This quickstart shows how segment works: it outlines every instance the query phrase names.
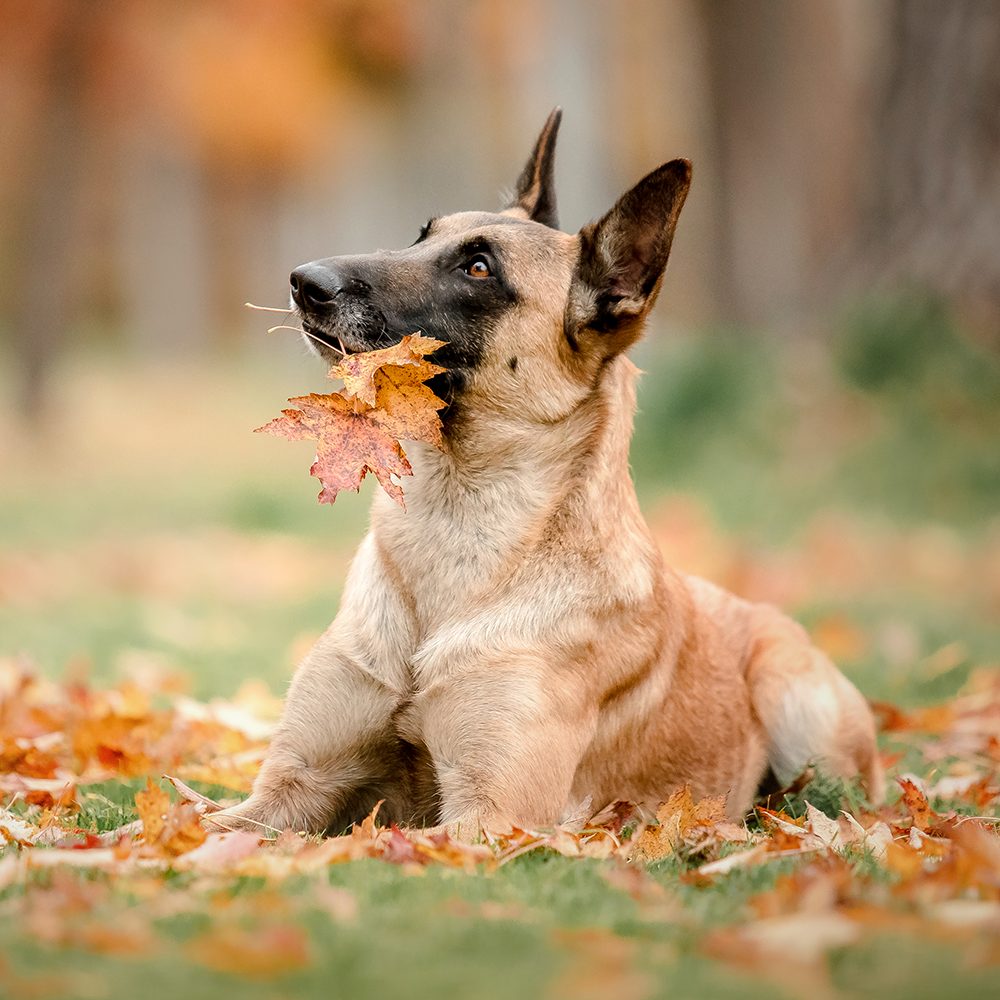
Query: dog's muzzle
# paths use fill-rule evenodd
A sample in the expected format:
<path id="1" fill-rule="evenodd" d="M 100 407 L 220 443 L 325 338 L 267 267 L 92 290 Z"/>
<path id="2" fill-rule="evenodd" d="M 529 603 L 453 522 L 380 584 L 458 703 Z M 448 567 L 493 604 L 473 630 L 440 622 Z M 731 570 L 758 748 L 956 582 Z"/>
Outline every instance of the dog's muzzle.
<path id="1" fill-rule="evenodd" d="M 292 299 L 301 316 L 304 328 L 313 336 L 335 347 L 342 343 L 335 335 L 346 297 L 365 299 L 371 294 L 371 285 L 354 275 L 344 274 L 324 263 L 312 262 L 300 266 L 292 272 L 289 279 Z M 332 334 L 336 339 L 330 340 Z"/>
<path id="2" fill-rule="evenodd" d="M 369 283 L 355 276 L 342 275 L 335 270 L 323 264 L 309 263 L 296 268 L 290 275 L 290 284 L 293 301 L 303 312 L 326 318 L 336 309 L 336 299 L 343 294 L 365 296 L 372 290 Z"/>

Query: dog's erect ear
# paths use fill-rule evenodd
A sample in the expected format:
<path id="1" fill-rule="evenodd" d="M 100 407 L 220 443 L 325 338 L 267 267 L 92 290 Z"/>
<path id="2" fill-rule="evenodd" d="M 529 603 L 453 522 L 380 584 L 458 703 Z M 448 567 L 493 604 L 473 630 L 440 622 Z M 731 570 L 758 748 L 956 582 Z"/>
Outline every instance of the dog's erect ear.
<path id="1" fill-rule="evenodd" d="M 520 208 L 526 213 L 529 219 L 557 229 L 558 223 L 554 178 L 554 156 L 557 135 L 562 116 L 562 109 L 557 107 L 550 115 L 539 136 L 533 151 L 517 182 L 514 197 L 508 209 Z"/>
<path id="2" fill-rule="evenodd" d="M 588 225 L 580 231 L 581 251 L 573 278 L 566 310 L 565 325 L 571 344 L 575 344 L 579 333 L 587 328 L 609 337 L 609 350 L 624 350 L 640 335 L 642 321 L 656 299 L 667 262 L 676 224 L 691 183 L 691 165 L 687 160 L 677 159 L 665 164 L 648 175 L 622 197 L 599 222 Z"/>

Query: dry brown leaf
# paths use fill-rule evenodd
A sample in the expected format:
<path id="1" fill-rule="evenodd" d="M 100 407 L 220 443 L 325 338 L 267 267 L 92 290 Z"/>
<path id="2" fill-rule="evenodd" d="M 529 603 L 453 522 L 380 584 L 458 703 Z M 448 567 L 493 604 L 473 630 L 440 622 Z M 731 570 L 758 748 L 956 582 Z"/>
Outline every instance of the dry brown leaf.
<path id="1" fill-rule="evenodd" d="M 824 813 L 806 801 L 807 815 L 806 829 L 828 847 L 842 847 L 845 843 L 838 820 L 830 818 Z"/>
<path id="2" fill-rule="evenodd" d="M 552 934 L 554 942 L 574 956 L 572 960 L 549 985 L 546 995 L 554 1000 L 607 1000 L 610 996 L 639 1000 L 650 995 L 657 985 L 649 974 L 634 968 L 636 945 L 634 941 L 616 935 L 606 929 L 605 928 L 557 929 Z"/>
<path id="3" fill-rule="evenodd" d="M 192 804 L 185 802 L 172 805 L 168 810 L 159 840 L 159 844 L 164 852 L 171 857 L 180 856 L 200 846 L 205 841 L 207 834 L 200 822 L 200 815 Z"/>
<path id="4" fill-rule="evenodd" d="M 332 886 L 324 881 L 319 883 L 315 888 L 313 894 L 319 906 L 335 920 L 339 922 L 348 922 L 353 920 L 357 917 L 358 909 L 356 898 L 349 890 Z"/>
<path id="5" fill-rule="evenodd" d="M 403 507 L 403 488 L 392 480 L 413 474 L 399 440 L 421 440 L 441 448 L 441 422 L 437 412 L 446 405 L 423 382 L 446 369 L 426 361 L 422 356 L 442 346 L 442 342 L 412 334 L 391 348 L 348 356 L 329 373 L 345 381 L 345 389 L 338 393 L 298 397 L 288 400 L 302 409 L 290 409 L 257 430 L 295 440 L 317 440 L 317 457 L 310 471 L 323 485 L 318 501 L 332 504 L 340 490 L 358 491 L 368 471 L 374 473 L 385 492 Z"/>
<path id="6" fill-rule="evenodd" d="M 936 824 L 938 820 L 937 814 L 931 809 L 923 792 L 909 779 L 899 779 L 899 784 L 903 794 L 903 803 L 915 826 L 922 831 L 926 831 Z"/>
<path id="7" fill-rule="evenodd" d="M 346 396 L 356 396 L 369 406 L 382 408 L 386 406 L 394 386 L 401 384 L 420 384 L 437 374 L 443 373 L 445 369 L 424 360 L 425 356 L 444 346 L 444 342 L 416 334 L 403 338 L 399 343 L 384 349 L 349 355 L 330 370 L 328 377 L 344 380 Z"/>
<path id="8" fill-rule="evenodd" d="M 200 816 L 195 806 L 188 802 L 170 804 L 169 796 L 149 778 L 145 790 L 136 793 L 135 802 L 142 826 L 144 845 L 170 857 L 176 857 L 193 850 L 204 842 L 207 835 L 200 822 Z"/>
<path id="9" fill-rule="evenodd" d="M 162 776 L 172 783 L 184 801 L 192 803 L 200 814 L 209 814 L 220 810 L 224 807 L 219 803 L 196 791 L 178 778 L 167 775 Z"/>
<path id="10" fill-rule="evenodd" d="M 814 913 L 798 913 L 766 918 L 745 926 L 739 931 L 745 940 L 769 955 L 794 961 L 806 962 L 818 959 L 832 948 L 843 947 L 858 940 L 862 933 L 862 927 L 838 912 L 818 912 Z"/>
<path id="11" fill-rule="evenodd" d="M 924 855 L 909 844 L 894 839 L 886 845 L 886 852 L 885 859 L 888 868 L 899 875 L 905 880 L 910 880 L 915 878 L 923 872 L 924 860 Z"/>
<path id="12" fill-rule="evenodd" d="M 295 925 L 274 926 L 250 930 L 231 924 L 214 927 L 206 934 L 190 943 L 186 951 L 193 959 L 213 969 L 255 979 L 271 978 L 308 965 L 310 960 L 307 937 L 303 929 Z"/>
<path id="13" fill-rule="evenodd" d="M 638 842 L 638 851 L 650 860 L 667 856 L 674 852 L 689 834 L 697 830 L 703 830 L 715 840 L 730 839 L 731 825 L 726 822 L 725 797 L 704 798 L 695 803 L 691 797 L 689 785 L 674 792 L 657 811 L 658 827 L 648 827 L 641 835 Z M 724 832 L 720 835 L 715 833 L 716 824 L 722 824 Z M 739 839 L 746 839 L 741 835 Z"/>
<path id="14" fill-rule="evenodd" d="M 697 869 L 698 873 L 705 876 L 726 874 L 739 867 L 746 867 L 761 863 L 767 859 L 768 852 L 767 845 L 762 843 L 746 851 L 735 852 L 715 861 L 704 864 Z"/>
<path id="15" fill-rule="evenodd" d="M 135 804 L 142 826 L 144 843 L 151 845 L 157 842 L 164 828 L 167 811 L 170 805 L 169 796 L 149 778 L 145 789 L 135 794 Z"/>
<path id="16" fill-rule="evenodd" d="M 378 834 L 378 829 L 375 821 L 384 799 L 376 804 L 369 815 L 363 820 L 361 824 L 354 824 L 352 828 L 352 835 L 354 839 L 364 841 L 374 841 Z"/>
<path id="17" fill-rule="evenodd" d="M 203 843 L 183 856 L 182 868 L 189 867 L 205 871 L 228 871 L 257 850 L 260 840 L 256 835 L 239 831 L 221 833 L 212 833 L 207 835 Z"/>
<path id="18" fill-rule="evenodd" d="M 283 410 L 283 417 L 276 418 L 256 431 L 285 437 L 291 440 L 312 439 L 318 442 L 316 462 L 311 466 L 310 474 L 319 479 L 323 487 L 319 495 L 319 503 L 333 503 L 338 493 L 343 490 L 359 491 L 361 483 L 369 471 L 373 472 L 388 495 L 402 505 L 403 490 L 391 481 L 390 476 L 400 477 L 412 475 L 412 470 L 399 444 L 371 419 L 373 408 L 359 401 L 353 402 L 339 394 L 311 395 L 288 400 L 302 409 Z"/>

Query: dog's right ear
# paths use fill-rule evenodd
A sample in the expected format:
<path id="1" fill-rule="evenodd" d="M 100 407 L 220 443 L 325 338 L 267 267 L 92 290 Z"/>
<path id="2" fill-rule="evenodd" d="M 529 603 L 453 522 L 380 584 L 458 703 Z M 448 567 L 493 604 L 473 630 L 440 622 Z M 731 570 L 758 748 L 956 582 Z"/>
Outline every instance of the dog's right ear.
<path id="1" fill-rule="evenodd" d="M 643 320 L 657 298 L 677 222 L 691 183 L 691 165 L 688 160 L 678 159 L 665 164 L 648 175 L 622 197 L 599 222 L 585 226 L 579 233 L 581 247 L 568 298 L 564 323 L 569 344 L 578 347 L 581 336 L 589 331 L 598 337 L 607 356 L 626 349 L 641 335 Z"/>
<path id="2" fill-rule="evenodd" d="M 557 107 L 551 113 L 539 136 L 533 151 L 517 182 L 514 197 L 507 209 L 522 209 L 529 219 L 557 229 L 558 220 L 554 182 L 554 157 L 556 140 L 562 116 L 562 109 Z"/>

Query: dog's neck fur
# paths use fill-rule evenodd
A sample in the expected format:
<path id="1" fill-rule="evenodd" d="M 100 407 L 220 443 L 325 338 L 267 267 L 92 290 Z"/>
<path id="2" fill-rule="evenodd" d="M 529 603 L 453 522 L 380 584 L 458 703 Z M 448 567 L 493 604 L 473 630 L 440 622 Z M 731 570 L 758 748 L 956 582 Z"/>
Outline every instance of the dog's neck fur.
<path id="1" fill-rule="evenodd" d="M 523 421 L 468 417 L 447 437 L 444 452 L 422 444 L 409 450 L 415 476 L 404 481 L 406 512 L 379 494 L 372 508 L 372 526 L 382 553 L 391 559 L 411 590 L 422 630 L 460 606 L 505 586 L 546 542 L 557 522 L 560 538 L 571 538 L 584 557 L 648 567 L 656 563 L 655 548 L 639 509 L 626 461 L 635 400 L 635 367 L 622 355 L 609 364 L 598 384 L 568 416 L 559 422 L 525 426 Z M 647 592 L 652 581 L 627 570 L 622 579 L 620 565 L 609 569 L 610 580 L 621 579 L 621 587 Z M 429 546 L 441 555 L 433 565 L 447 569 L 435 580 L 421 561 Z M 617 546 L 610 550 L 604 535 L 609 524 L 616 526 Z M 622 552 L 620 539 L 627 538 L 633 551 Z"/>

